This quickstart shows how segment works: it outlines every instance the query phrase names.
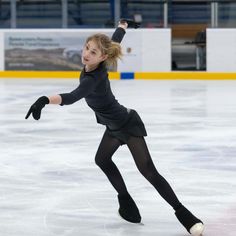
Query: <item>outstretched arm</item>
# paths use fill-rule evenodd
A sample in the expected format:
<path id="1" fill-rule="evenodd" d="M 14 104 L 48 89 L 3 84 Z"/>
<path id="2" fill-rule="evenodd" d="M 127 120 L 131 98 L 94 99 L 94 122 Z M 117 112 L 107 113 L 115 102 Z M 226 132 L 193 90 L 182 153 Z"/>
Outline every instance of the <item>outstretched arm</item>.
<path id="1" fill-rule="evenodd" d="M 61 102 L 58 104 L 63 105 L 69 105 L 74 103 L 87 96 L 93 92 L 99 82 L 100 81 L 91 76 L 85 76 L 82 81 L 80 79 L 80 83 L 78 87 L 72 91 L 73 92 L 60 94 L 58 96 L 62 97 L 61 98 Z M 54 97 L 56 102 L 59 102 L 60 99 Z M 51 99 L 53 103 L 53 96 Z"/>
<path id="2" fill-rule="evenodd" d="M 84 78 L 84 79 L 76 89 L 69 93 L 60 94 L 51 96 L 43 96 L 37 99 L 37 100 L 30 108 L 25 118 L 26 119 L 28 119 L 31 114 L 35 120 L 39 120 L 41 116 L 41 112 L 45 105 L 50 104 L 70 105 L 84 97 L 88 95 L 93 91 L 97 84 L 99 80 L 96 80 L 92 77 L 86 77 L 88 78 Z"/>
<path id="3" fill-rule="evenodd" d="M 48 96 L 49 102 L 49 104 L 58 104 L 58 105 L 62 103 L 62 97 L 59 95 L 51 95 L 53 96 Z"/>
<path id="4" fill-rule="evenodd" d="M 119 43 L 121 42 L 126 32 L 125 30 L 127 29 L 128 25 L 126 22 L 119 22 L 118 26 L 113 34 L 111 40 L 112 38 L 112 41 Z"/>
<path id="5" fill-rule="evenodd" d="M 117 29 L 115 31 L 112 36 L 112 40 L 115 42 L 120 43 L 122 40 L 126 32 L 124 31 L 128 28 L 134 28 L 136 29 L 140 27 L 140 23 L 138 23 L 130 19 L 121 19 L 119 22 Z"/>

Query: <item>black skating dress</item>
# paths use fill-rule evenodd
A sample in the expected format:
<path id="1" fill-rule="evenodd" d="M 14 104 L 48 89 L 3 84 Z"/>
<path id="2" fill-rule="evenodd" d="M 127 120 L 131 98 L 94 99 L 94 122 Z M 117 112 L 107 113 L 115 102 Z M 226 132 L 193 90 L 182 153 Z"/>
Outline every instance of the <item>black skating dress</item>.
<path id="1" fill-rule="evenodd" d="M 74 103 L 83 98 L 85 98 L 88 105 L 95 113 L 98 124 L 99 123 L 106 126 L 107 132 L 112 136 L 120 140 L 122 144 L 127 143 L 130 136 L 134 136 L 138 137 L 147 135 L 145 127 L 139 115 L 135 110 L 126 108 L 117 101 L 111 90 L 110 86 L 110 82 L 108 78 L 108 72 L 106 66 L 102 61 L 95 70 L 88 72 L 85 71 L 85 67 L 81 72 L 80 77 L 80 83 L 78 87 L 70 93 L 66 93 L 60 94 L 62 101 L 61 105 L 69 105 Z M 125 29 L 118 27 L 112 36 L 112 40 L 116 42 L 121 42 L 125 34 Z"/>

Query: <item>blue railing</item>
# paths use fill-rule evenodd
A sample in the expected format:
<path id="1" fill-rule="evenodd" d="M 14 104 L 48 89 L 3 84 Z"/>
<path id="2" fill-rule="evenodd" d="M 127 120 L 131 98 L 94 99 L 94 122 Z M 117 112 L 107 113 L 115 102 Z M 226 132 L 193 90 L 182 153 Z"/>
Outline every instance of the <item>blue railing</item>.
<path id="1" fill-rule="evenodd" d="M 236 0 L 195 0 L 191 1 L 181 0 L 146 0 L 140 1 L 136 0 L 118 0 L 120 1 L 109 0 L 103 1 L 99 0 L 60 0 L 22 1 L 10 0 L 8 1 L 0 1 L 0 28 L 9 28 L 13 27 L 20 28 L 60 28 L 64 25 L 69 28 L 99 27 L 109 27 L 114 26 L 114 22 L 116 7 L 119 7 L 118 12 L 120 17 L 133 17 L 136 15 L 140 15 L 142 19 L 142 27 L 164 27 L 163 23 L 165 14 L 168 13 L 168 26 L 172 24 L 200 24 L 204 23 L 209 24 L 212 20 L 212 4 L 217 3 L 217 19 L 220 26 L 226 26 L 236 27 Z M 64 18 L 62 9 L 65 5 L 61 3 L 66 1 L 67 12 Z M 165 12 L 164 4 L 166 4 L 169 10 L 165 13 Z M 15 6 L 15 19 L 13 12 Z"/>

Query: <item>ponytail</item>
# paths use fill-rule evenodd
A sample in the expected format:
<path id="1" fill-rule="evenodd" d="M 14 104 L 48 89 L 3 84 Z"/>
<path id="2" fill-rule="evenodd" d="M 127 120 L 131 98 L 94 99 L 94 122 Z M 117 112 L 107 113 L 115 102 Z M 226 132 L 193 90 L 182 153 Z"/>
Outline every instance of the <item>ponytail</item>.
<path id="1" fill-rule="evenodd" d="M 122 52 L 120 44 L 115 42 L 111 41 L 111 45 L 109 49 L 108 50 L 108 57 L 105 62 L 105 64 L 109 67 L 116 67 L 117 65 L 117 60 L 122 58 Z"/>

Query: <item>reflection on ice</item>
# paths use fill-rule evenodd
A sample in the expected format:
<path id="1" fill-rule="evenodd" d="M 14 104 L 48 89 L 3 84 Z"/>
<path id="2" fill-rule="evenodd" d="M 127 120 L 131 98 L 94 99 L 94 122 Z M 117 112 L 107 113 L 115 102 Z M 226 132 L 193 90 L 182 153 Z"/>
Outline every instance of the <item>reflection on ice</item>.
<path id="1" fill-rule="evenodd" d="M 75 236 L 79 235 L 88 236 L 120 235 L 125 236 L 152 236 L 157 235 L 180 236 L 188 235 L 176 219 L 171 208 L 164 202 L 152 187 L 139 173 L 127 148 L 123 145 L 114 156 L 114 160 L 120 169 L 131 193 L 139 206 L 144 224 L 135 225 L 123 221 L 117 214 L 118 205 L 115 192 L 102 173 L 94 163 L 94 156 L 104 130 L 103 126 L 96 124 L 93 112 L 88 108 L 83 100 L 71 106 L 47 106 L 44 110 L 40 121 L 24 119 L 26 112 L 33 101 L 39 96 L 71 91 L 79 82 L 75 80 L 26 80 L 0 79 L 0 130 L 1 134 L 0 143 L 1 148 L 0 165 L 0 216 L 1 220 L 0 235 L 9 236 L 48 236 L 57 235 Z M 179 197 L 195 214 L 200 216 L 206 225 L 205 236 L 233 236 L 236 231 L 236 182 L 236 125 L 236 81 L 112 81 L 112 88 L 120 103 L 136 109 L 144 120 L 148 133 L 147 141 L 152 156 L 157 168 L 169 181 Z"/>

